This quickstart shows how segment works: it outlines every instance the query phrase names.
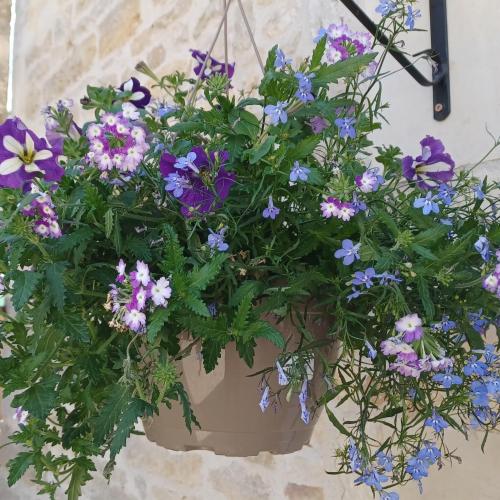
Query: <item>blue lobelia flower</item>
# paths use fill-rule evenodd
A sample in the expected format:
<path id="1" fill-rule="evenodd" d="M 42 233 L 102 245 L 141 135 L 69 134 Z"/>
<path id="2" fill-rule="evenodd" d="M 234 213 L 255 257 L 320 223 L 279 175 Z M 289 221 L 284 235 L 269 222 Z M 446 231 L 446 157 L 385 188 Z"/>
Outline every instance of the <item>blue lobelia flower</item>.
<path id="1" fill-rule="evenodd" d="M 400 500 L 400 497 L 398 493 L 397 492 L 393 492 L 381 491 L 380 494 L 380 500 Z"/>
<path id="2" fill-rule="evenodd" d="M 432 413 L 432 416 L 427 418 L 425 422 L 425 426 L 433 428 L 435 432 L 439 434 L 441 432 L 450 425 L 444 420 L 442 416 L 438 414 L 436 410 L 434 409 Z"/>
<path id="3" fill-rule="evenodd" d="M 468 312 L 468 318 L 471 323 L 472 328 L 479 333 L 484 334 L 486 329 L 489 324 L 488 319 L 484 318 L 482 312 L 482 308 L 477 312 Z"/>
<path id="4" fill-rule="evenodd" d="M 220 252 L 224 252 L 228 250 L 229 246 L 224 240 L 224 234 L 227 228 L 223 228 L 218 232 L 214 232 L 213 230 L 209 229 L 210 234 L 209 234 L 207 243 L 209 247 L 213 250 L 217 249 Z"/>
<path id="5" fill-rule="evenodd" d="M 439 185 L 437 197 L 443 201 L 444 205 L 448 206 L 451 205 L 451 204 L 456 193 L 456 190 L 455 190 L 447 184 L 443 183 Z"/>
<path id="6" fill-rule="evenodd" d="M 378 491 L 382 491 L 382 483 L 387 482 L 389 478 L 383 474 L 378 472 L 374 469 L 365 469 L 360 477 L 357 478 L 354 482 L 355 485 L 364 484 L 377 490 Z"/>
<path id="7" fill-rule="evenodd" d="M 352 208 L 355 210 L 355 213 L 359 213 L 361 211 L 366 211 L 367 207 L 366 203 L 359 199 L 357 194 L 353 191 L 353 197 L 351 203 Z"/>
<path id="8" fill-rule="evenodd" d="M 476 242 L 474 243 L 474 247 L 476 251 L 480 254 L 482 258 L 485 262 L 489 261 L 489 260 L 491 256 L 490 248 L 488 239 L 484 236 L 480 236 Z"/>
<path id="9" fill-rule="evenodd" d="M 389 273 L 386 271 L 382 273 L 375 276 L 376 277 L 380 279 L 379 284 L 384 286 L 389 284 L 392 282 L 396 283 L 401 282 L 402 282 L 402 278 L 398 278 L 393 274 Z"/>
<path id="10" fill-rule="evenodd" d="M 450 389 L 454 385 L 460 385 L 463 383 L 463 379 L 459 376 L 452 373 L 449 370 L 444 373 L 439 373 L 433 376 L 432 379 L 435 382 L 439 383 L 442 387 L 446 389 Z"/>
<path id="11" fill-rule="evenodd" d="M 488 390 L 486 384 L 483 382 L 477 380 L 472 382 L 470 387 L 471 391 L 472 404 L 476 407 L 488 407 L 489 403 Z"/>
<path id="12" fill-rule="evenodd" d="M 313 72 L 308 75 L 300 72 L 296 72 L 295 77 L 298 81 L 298 89 L 295 95 L 301 102 L 306 103 L 314 100 L 314 96 L 311 91 L 312 91 L 312 84 L 311 80 L 315 75 Z"/>
<path id="13" fill-rule="evenodd" d="M 441 323 L 441 327 L 444 332 L 447 332 L 455 328 L 456 328 L 456 322 L 452 320 L 449 319 L 449 316 L 445 315 L 443 315 Z"/>
<path id="14" fill-rule="evenodd" d="M 409 30 L 413 30 L 415 27 L 415 22 L 416 18 L 422 17 L 419 9 L 414 10 L 412 6 L 408 4 L 407 9 L 407 16 L 405 21 L 405 25 Z"/>
<path id="15" fill-rule="evenodd" d="M 342 248 L 335 251 L 334 256 L 338 259 L 343 258 L 343 264 L 347 266 L 352 264 L 355 261 L 360 259 L 359 251 L 360 247 L 360 243 L 354 244 L 350 239 L 346 239 L 342 241 Z"/>
<path id="16" fill-rule="evenodd" d="M 377 351 L 376 350 L 371 344 L 368 340 L 365 340 L 365 346 L 367 350 L 368 357 L 373 360 L 374 359 L 375 359 L 377 355 Z"/>
<path id="17" fill-rule="evenodd" d="M 391 472 L 393 469 L 393 460 L 392 456 L 387 454 L 383 452 L 380 452 L 376 454 L 377 464 L 381 467 L 387 472 Z"/>
<path id="18" fill-rule="evenodd" d="M 327 35 L 327 31 L 325 28 L 321 27 L 320 27 L 317 34 L 316 35 L 313 39 L 314 44 L 315 43 L 318 43 L 323 37 Z"/>
<path id="19" fill-rule="evenodd" d="M 285 57 L 285 55 L 283 51 L 279 48 L 277 48 L 276 51 L 276 55 L 275 59 L 274 66 L 277 69 L 282 69 L 287 65 L 292 63 L 291 59 Z"/>
<path id="20" fill-rule="evenodd" d="M 428 476 L 428 469 L 430 465 L 429 460 L 422 458 L 417 455 L 417 456 L 410 458 L 407 463 L 406 472 L 411 475 L 412 479 L 419 481 L 421 479 Z"/>
<path id="21" fill-rule="evenodd" d="M 288 117 L 287 113 L 285 109 L 288 104 L 286 101 L 278 101 L 276 105 L 267 105 L 264 109 L 264 113 L 270 116 L 271 120 L 271 124 L 276 125 L 280 122 L 284 124 L 287 122 Z"/>
<path id="22" fill-rule="evenodd" d="M 175 163 L 174 162 L 174 167 L 181 170 L 186 170 L 184 169 L 189 168 L 192 170 L 197 173 L 199 173 L 199 171 L 198 167 L 194 164 L 194 160 L 196 160 L 197 156 L 197 155 L 194 151 L 188 153 L 185 157 L 178 157 Z"/>
<path id="23" fill-rule="evenodd" d="M 353 292 L 346 297 L 348 302 L 350 302 L 354 299 L 358 298 L 363 293 L 358 289 L 357 289 L 354 287 L 352 287 Z"/>
<path id="24" fill-rule="evenodd" d="M 482 184 L 478 184 L 472 187 L 472 188 L 474 192 L 474 195 L 477 200 L 483 200 L 485 197 L 485 195 L 482 189 Z"/>
<path id="25" fill-rule="evenodd" d="M 279 362 L 280 361 L 276 361 L 276 365 L 278 372 L 278 383 L 283 386 L 288 384 L 289 380 L 283 368 Z"/>
<path id="26" fill-rule="evenodd" d="M 360 470 L 362 466 L 362 461 L 360 453 L 358 448 L 352 438 L 349 438 L 348 454 L 350 463 L 350 468 L 353 473 Z"/>
<path id="27" fill-rule="evenodd" d="M 375 11 L 381 15 L 386 16 L 390 13 L 396 10 L 397 6 L 395 1 L 393 0 L 380 0 L 380 4 L 376 7 Z"/>
<path id="28" fill-rule="evenodd" d="M 174 197 L 178 198 L 181 197 L 185 189 L 189 188 L 190 184 L 188 179 L 174 172 L 169 174 L 165 179 L 166 183 L 165 190 L 172 193 Z"/>
<path id="29" fill-rule="evenodd" d="M 277 216 L 280 212 L 279 208 L 274 206 L 272 196 L 269 196 L 268 201 L 268 207 L 263 210 L 262 216 L 267 219 L 268 218 L 275 220 Z"/>
<path id="30" fill-rule="evenodd" d="M 309 172 L 310 174 L 310 169 L 304 166 L 300 165 L 298 161 L 295 161 L 290 173 L 290 177 L 289 178 L 291 182 L 295 182 L 298 180 L 304 181 L 304 182 L 308 180 Z"/>
<path id="31" fill-rule="evenodd" d="M 363 271 L 358 271 L 354 273 L 354 278 L 351 284 L 360 286 L 362 285 L 366 286 L 367 289 L 374 285 L 372 280 L 376 275 L 375 269 L 371 267 Z"/>
<path id="32" fill-rule="evenodd" d="M 269 398 L 269 390 L 270 392 L 269 386 L 266 385 L 265 389 L 264 390 L 260 401 L 259 404 L 260 407 L 262 412 L 265 412 L 270 403 Z"/>
<path id="33" fill-rule="evenodd" d="M 437 197 L 436 195 L 432 195 L 429 191 L 426 196 L 415 199 L 413 206 L 415 208 L 422 208 L 423 215 L 428 215 L 432 212 L 439 213 L 439 206 L 434 201 Z"/>
<path id="34" fill-rule="evenodd" d="M 500 394 L 500 379 L 498 376 L 494 376 L 487 379 L 486 384 L 487 389 L 488 393 L 494 396 L 496 396 Z"/>
<path id="35" fill-rule="evenodd" d="M 423 446 L 418 453 L 417 457 L 428 461 L 430 465 L 435 464 L 441 456 L 441 451 L 431 442 L 425 441 Z"/>
<path id="36" fill-rule="evenodd" d="M 483 376 L 487 374 L 488 370 L 488 366 L 483 362 L 478 360 L 476 355 L 472 355 L 467 364 L 464 366 L 463 371 L 464 375 L 469 376 L 475 375 L 479 376 Z"/>
<path id="37" fill-rule="evenodd" d="M 353 139 L 356 137 L 356 131 L 354 126 L 356 122 L 355 118 L 351 117 L 349 118 L 340 118 L 336 119 L 334 123 L 339 129 L 339 135 L 341 138 L 345 138 L 349 137 Z"/>

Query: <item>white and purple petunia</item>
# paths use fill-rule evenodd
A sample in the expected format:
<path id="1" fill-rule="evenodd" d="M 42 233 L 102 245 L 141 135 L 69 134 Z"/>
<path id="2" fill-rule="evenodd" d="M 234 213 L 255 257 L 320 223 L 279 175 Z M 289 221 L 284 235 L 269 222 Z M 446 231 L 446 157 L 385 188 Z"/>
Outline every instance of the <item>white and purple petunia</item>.
<path id="1" fill-rule="evenodd" d="M 151 98 L 151 93 L 146 87 L 142 86 L 137 78 L 131 77 L 130 79 L 120 85 L 119 89 L 123 92 L 129 92 L 130 94 L 126 99 L 126 101 L 132 103 L 135 107 L 140 108 L 144 108 L 150 102 Z"/>
<path id="2" fill-rule="evenodd" d="M 449 182 L 453 179 L 455 163 L 449 154 L 445 152 L 444 144 L 439 140 L 429 135 L 420 142 L 422 149 L 421 154 L 415 158 L 408 156 L 403 158 L 402 163 L 403 175 L 410 181 L 416 180 L 418 186 L 422 189 L 432 189 L 438 187 L 440 184 Z"/>
<path id="3" fill-rule="evenodd" d="M 412 342 L 420 339 L 423 335 L 422 321 L 418 314 L 414 313 L 405 316 L 396 321 L 395 326 L 397 332 L 403 335 L 405 342 Z"/>
<path id="4" fill-rule="evenodd" d="M 0 187 L 20 188 L 36 177 L 40 177 L 47 181 L 59 181 L 64 174 L 64 170 L 57 163 L 56 156 L 45 139 L 38 138 L 33 131 L 28 129 L 19 118 L 13 118 L 5 121 L 0 127 Z"/>
<path id="5" fill-rule="evenodd" d="M 192 56 L 198 63 L 194 69 L 195 74 L 201 79 L 204 80 L 208 79 L 215 75 L 221 75 L 226 74 L 230 80 L 233 76 L 235 67 L 235 63 L 227 64 L 227 69 L 225 63 L 219 61 L 212 57 L 207 57 L 208 54 L 195 49 L 190 49 Z M 201 72 L 203 68 L 203 74 Z"/>

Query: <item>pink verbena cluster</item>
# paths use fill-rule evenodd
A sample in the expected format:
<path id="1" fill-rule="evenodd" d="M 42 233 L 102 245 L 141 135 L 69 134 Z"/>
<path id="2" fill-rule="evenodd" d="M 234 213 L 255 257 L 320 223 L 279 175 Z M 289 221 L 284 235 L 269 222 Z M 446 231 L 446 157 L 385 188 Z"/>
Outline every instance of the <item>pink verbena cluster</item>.
<path id="1" fill-rule="evenodd" d="M 417 349 L 416 342 L 420 341 L 424 334 L 421 318 L 416 314 L 411 314 L 401 318 L 396 322 L 395 327 L 397 335 L 387 340 L 381 342 L 381 350 L 384 355 L 389 356 L 396 356 L 396 360 L 389 364 L 389 369 L 397 372 L 406 377 L 410 377 L 419 378 L 422 372 L 437 371 L 445 371 L 453 366 L 453 361 L 439 352 L 439 357 L 432 353 L 427 353 L 422 349 Z"/>
<path id="2" fill-rule="evenodd" d="M 331 24 L 325 31 L 328 38 L 327 43 L 326 57 L 330 62 L 334 63 L 345 60 L 352 56 L 361 55 L 372 52 L 373 37 L 367 32 L 354 32 L 345 24 Z"/>
<path id="3" fill-rule="evenodd" d="M 321 203 L 320 207 L 322 212 L 322 217 L 328 218 L 335 217 L 344 221 L 348 221 L 356 214 L 356 210 L 352 203 L 348 202 L 343 202 L 336 198 L 329 196 L 325 201 Z"/>
<path id="4" fill-rule="evenodd" d="M 146 311 L 152 312 L 157 307 L 167 307 L 172 292 L 169 279 L 162 277 L 155 281 L 150 275 L 149 265 L 141 261 L 137 261 L 135 270 L 126 275 L 126 263 L 121 259 L 116 269 L 118 273 L 116 280 L 117 284 L 111 284 L 105 308 L 112 311 L 114 315 L 109 324 L 112 328 L 122 331 L 130 330 L 137 333 L 146 333 Z"/>
<path id="5" fill-rule="evenodd" d="M 132 125 L 125 115 L 132 116 L 125 111 L 120 113 L 104 113 L 100 118 L 101 123 L 92 123 L 85 132 L 90 144 L 89 151 L 86 156 L 86 161 L 89 165 L 96 166 L 101 172 L 101 179 L 110 181 L 115 183 L 121 179 L 128 180 L 136 171 L 149 147 L 146 141 L 146 133 L 143 127 Z"/>
<path id="6" fill-rule="evenodd" d="M 58 217 L 54 210 L 54 205 L 50 196 L 50 195 L 41 192 L 35 199 L 31 201 L 30 205 L 23 208 L 21 212 L 24 216 L 36 218 L 33 227 L 34 232 L 43 238 L 59 238 L 63 235 L 58 222 Z"/>

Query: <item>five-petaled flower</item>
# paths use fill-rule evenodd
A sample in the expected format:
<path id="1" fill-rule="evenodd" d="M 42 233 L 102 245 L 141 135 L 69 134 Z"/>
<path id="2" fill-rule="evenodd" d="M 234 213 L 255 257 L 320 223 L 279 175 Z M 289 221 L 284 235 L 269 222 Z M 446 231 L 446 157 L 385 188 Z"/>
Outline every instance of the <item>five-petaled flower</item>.
<path id="1" fill-rule="evenodd" d="M 342 258 L 343 260 L 343 264 L 347 266 L 352 264 L 356 260 L 360 260 L 359 250 L 361 245 L 360 243 L 354 244 L 350 239 L 346 239 L 342 241 L 342 248 L 335 251 L 334 257 L 339 259 Z"/>
<path id="2" fill-rule="evenodd" d="M 339 129 L 339 135 L 341 138 L 345 138 L 349 137 L 353 139 L 356 137 L 356 130 L 354 126 L 357 120 L 353 117 L 347 117 L 345 118 L 338 118 L 335 120 L 335 124 Z"/>
<path id="3" fill-rule="evenodd" d="M 213 250 L 217 249 L 220 252 L 224 252 L 228 250 L 229 246 L 224 240 L 224 236 L 227 229 L 228 228 L 224 227 L 217 232 L 215 232 L 211 229 L 209 229 L 209 234 L 207 242 L 208 246 Z"/>
<path id="4" fill-rule="evenodd" d="M 280 122 L 284 124 L 287 122 L 288 117 L 287 113 L 285 109 L 288 105 L 288 102 L 284 101 L 279 101 L 274 105 L 269 105 L 265 106 L 264 111 L 265 114 L 270 116 L 272 125 L 276 125 Z"/>
<path id="5" fill-rule="evenodd" d="M 132 103 L 135 107 L 140 108 L 144 108 L 150 102 L 151 98 L 151 93 L 146 87 L 142 86 L 137 78 L 131 77 L 130 79 L 120 85 L 119 89 L 123 92 L 131 93 L 124 99 L 128 102 Z"/>
<path id="6" fill-rule="evenodd" d="M 310 169 L 302 165 L 300 165 L 298 161 L 295 161 L 290 173 L 290 177 L 289 178 L 291 182 L 297 182 L 298 180 L 306 182 L 310 173 Z"/>
<path id="7" fill-rule="evenodd" d="M 412 342 L 421 338 L 423 334 L 422 321 L 420 317 L 416 314 L 410 314 L 403 317 L 396 321 L 395 327 L 397 332 L 403 334 L 405 342 Z"/>
<path id="8" fill-rule="evenodd" d="M 227 64 L 227 69 L 225 63 L 219 61 L 212 57 L 207 58 L 208 54 L 194 49 L 190 49 L 192 56 L 198 63 L 194 69 L 194 73 L 203 80 L 210 78 L 215 75 L 226 75 L 230 79 L 232 78 L 234 73 L 235 63 Z M 201 72 L 205 62 L 205 66 L 202 74 Z"/>
<path id="9" fill-rule="evenodd" d="M 437 195 L 433 195 L 429 190 L 425 197 L 420 197 L 416 199 L 413 204 L 413 208 L 422 208 L 423 215 L 428 215 L 432 212 L 437 214 L 439 212 L 439 208 L 438 204 L 433 200 L 437 200 Z"/>
<path id="10" fill-rule="evenodd" d="M 272 219 L 272 220 L 276 219 L 276 218 L 280 212 L 280 210 L 278 207 L 274 206 L 273 200 L 271 194 L 268 199 L 268 205 L 263 211 L 262 216 L 267 219 L 268 218 Z"/>

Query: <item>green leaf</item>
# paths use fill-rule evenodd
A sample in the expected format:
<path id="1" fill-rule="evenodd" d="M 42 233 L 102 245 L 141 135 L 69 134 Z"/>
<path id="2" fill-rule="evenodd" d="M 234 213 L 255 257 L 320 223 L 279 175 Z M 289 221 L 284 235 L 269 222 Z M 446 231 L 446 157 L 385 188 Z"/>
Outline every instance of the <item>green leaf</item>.
<path id="1" fill-rule="evenodd" d="M 150 261 L 152 257 L 150 248 L 147 241 L 148 240 L 134 236 L 132 237 L 128 237 L 125 241 L 124 250 L 131 252 L 134 257 L 140 260 Z"/>
<path id="2" fill-rule="evenodd" d="M 206 305 L 200 298 L 191 294 L 184 298 L 184 303 L 190 310 L 199 315 L 205 317 L 210 317 L 210 313 Z"/>
<path id="3" fill-rule="evenodd" d="M 325 49 L 327 40 L 327 36 L 325 34 L 318 42 L 315 47 L 312 54 L 310 66 L 312 70 L 313 69 L 320 65 L 322 59 L 325 52 Z"/>
<path id="4" fill-rule="evenodd" d="M 321 86 L 326 86 L 330 83 L 336 83 L 339 79 L 352 77 L 357 75 L 376 57 L 377 53 L 370 53 L 359 56 L 351 57 L 343 61 L 338 62 L 334 64 L 322 66 L 316 73 L 316 77 L 314 79 L 314 84 Z"/>
<path id="5" fill-rule="evenodd" d="M 16 407 L 21 406 L 37 419 L 44 420 L 48 416 L 50 412 L 54 407 L 56 401 L 57 395 L 55 388 L 60 378 L 58 375 L 54 373 L 47 378 L 33 385 L 23 392 L 15 396 L 12 404 Z"/>
<path id="6" fill-rule="evenodd" d="M 414 243 L 410 245 L 412 249 L 421 256 L 428 260 L 430 260 L 437 261 L 438 259 L 430 250 L 420 245 Z"/>
<path id="7" fill-rule="evenodd" d="M 9 470 L 7 481 L 9 487 L 16 483 L 25 473 L 30 466 L 34 464 L 33 455 L 31 452 L 20 452 L 15 458 L 11 459 L 7 462 L 7 466 Z"/>
<path id="8" fill-rule="evenodd" d="M 260 123 L 255 115 L 245 110 L 239 110 L 238 116 L 237 120 L 233 123 L 233 130 L 238 134 L 244 135 L 250 137 L 251 139 L 255 139 L 259 132 L 259 127 Z"/>
<path id="9" fill-rule="evenodd" d="M 64 272 L 67 266 L 67 262 L 55 262 L 47 266 L 45 271 L 48 288 L 47 286 L 48 295 L 52 304 L 59 310 L 64 309 L 65 297 Z"/>
<path id="10" fill-rule="evenodd" d="M 114 213 L 112 209 L 110 208 L 105 214 L 105 232 L 106 238 L 110 238 L 112 234 L 114 225 Z"/>
<path id="11" fill-rule="evenodd" d="M 213 257 L 211 261 L 207 263 L 200 268 L 191 272 L 189 275 L 189 286 L 191 290 L 204 291 L 211 281 L 217 276 L 221 269 L 223 264 L 229 256 L 224 253 L 218 253 Z"/>
<path id="12" fill-rule="evenodd" d="M 287 153 L 286 158 L 292 161 L 301 159 L 306 157 L 312 154 L 322 138 L 319 136 L 310 136 L 303 139 L 294 147 L 290 149 Z"/>
<path id="13" fill-rule="evenodd" d="M 264 338 L 270 341 L 276 346 L 282 350 L 285 346 L 285 341 L 281 333 L 277 330 L 269 323 L 263 320 L 259 320 L 251 324 L 250 324 L 244 337 L 259 338 Z"/>
<path id="14" fill-rule="evenodd" d="M 248 151 L 250 164 L 255 164 L 261 160 L 270 150 L 276 139 L 277 136 L 271 135 L 262 143 L 255 146 Z"/>
<path id="15" fill-rule="evenodd" d="M 337 429 L 340 433 L 344 435 L 349 436 L 351 435 L 347 429 L 344 426 L 337 418 L 327 405 L 325 405 L 325 410 L 330 421 Z"/>
<path id="16" fill-rule="evenodd" d="M 22 271 L 16 270 L 11 275 L 14 282 L 12 302 L 17 312 L 22 308 L 22 307 L 31 297 L 38 283 L 42 276 L 40 273 L 33 271 Z"/>
<path id="17" fill-rule="evenodd" d="M 211 372 L 217 365 L 219 357 L 221 356 L 224 345 L 222 342 L 215 340 L 208 339 L 202 341 L 202 352 L 203 362 L 204 368 L 207 373 Z"/>
<path id="18" fill-rule="evenodd" d="M 260 282 L 251 280 L 245 280 L 235 292 L 231 297 L 229 301 L 229 306 L 234 307 L 238 306 L 246 295 L 251 292 L 252 292 L 255 297 L 265 286 Z"/>
<path id="19" fill-rule="evenodd" d="M 235 314 L 231 326 L 231 330 L 235 336 L 244 336 L 247 329 L 247 322 L 250 312 L 252 308 L 252 302 L 254 295 L 253 289 L 249 291 L 244 297 L 241 301 Z"/>
<path id="20" fill-rule="evenodd" d="M 88 471 L 95 471 L 95 467 L 92 461 L 86 457 L 78 457 L 72 461 L 72 469 L 70 482 L 68 488 L 65 492 L 68 500 L 76 500 L 82 495 L 82 486 L 88 481 L 92 479 L 92 477 Z"/>
<path id="21" fill-rule="evenodd" d="M 194 414 L 192 410 L 188 395 L 185 390 L 181 383 L 177 383 L 175 388 L 183 409 L 183 415 L 185 422 L 186 426 L 191 434 L 192 430 L 192 424 L 196 424 L 200 429 L 201 427 Z"/>
<path id="22" fill-rule="evenodd" d="M 153 412 L 151 405 L 141 399 L 133 398 L 128 404 L 121 416 L 117 424 L 110 446 L 111 459 L 112 461 L 125 445 L 127 440 L 135 426 L 138 419 L 146 413 L 148 416 L 152 416 Z"/>
<path id="23" fill-rule="evenodd" d="M 147 338 L 148 342 L 153 343 L 166 322 L 167 322 L 170 314 L 171 308 L 157 308 L 153 313 L 149 322 L 147 326 Z"/>
<path id="24" fill-rule="evenodd" d="M 429 321 L 433 320 L 435 313 L 435 307 L 430 295 L 429 287 L 428 283 L 426 279 L 420 275 L 418 275 L 417 280 L 417 286 L 420 298 L 425 311 L 426 316 Z"/>
<path id="25" fill-rule="evenodd" d="M 131 400 L 129 388 L 124 385 L 116 384 L 110 387 L 110 395 L 104 405 L 101 409 L 97 417 L 92 419 L 94 440 L 97 445 L 102 445 L 109 434 L 111 434 L 122 413 Z"/>
<path id="26" fill-rule="evenodd" d="M 89 329 L 87 323 L 79 313 L 75 312 L 65 312 L 59 316 L 56 322 L 57 326 L 63 331 L 65 335 L 77 342 L 87 343 L 90 341 L 89 334 Z"/>

